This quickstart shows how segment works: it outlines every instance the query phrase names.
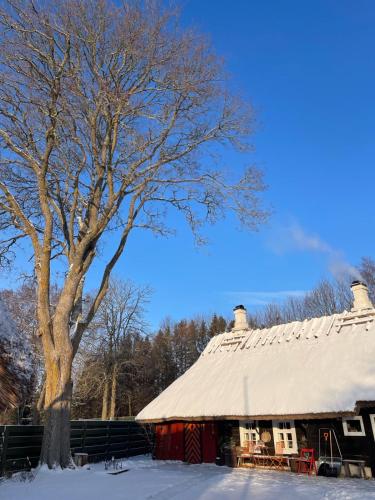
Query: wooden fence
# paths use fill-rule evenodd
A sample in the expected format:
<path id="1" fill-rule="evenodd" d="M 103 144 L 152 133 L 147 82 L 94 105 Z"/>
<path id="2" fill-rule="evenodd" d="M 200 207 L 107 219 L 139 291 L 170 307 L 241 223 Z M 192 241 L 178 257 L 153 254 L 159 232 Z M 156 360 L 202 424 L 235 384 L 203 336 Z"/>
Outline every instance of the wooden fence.
<path id="1" fill-rule="evenodd" d="M 146 429 L 133 421 L 120 421 L 80 420 L 71 422 L 71 448 L 72 454 L 80 452 L 88 453 L 90 462 L 100 461 L 106 459 L 128 457 L 152 452 L 153 436 L 150 429 Z M 0 475 L 14 472 L 34 467 L 38 464 L 41 448 L 43 432 L 43 426 L 21 425 L 0 426 Z"/>

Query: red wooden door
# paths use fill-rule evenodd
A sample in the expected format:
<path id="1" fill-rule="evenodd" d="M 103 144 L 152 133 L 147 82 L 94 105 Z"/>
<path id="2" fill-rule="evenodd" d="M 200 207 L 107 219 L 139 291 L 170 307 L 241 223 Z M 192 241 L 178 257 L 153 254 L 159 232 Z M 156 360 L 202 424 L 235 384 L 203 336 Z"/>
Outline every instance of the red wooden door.
<path id="1" fill-rule="evenodd" d="M 198 423 L 185 423 L 185 461 L 192 464 L 202 463 L 201 444 L 201 425 Z"/>
<path id="2" fill-rule="evenodd" d="M 168 458 L 172 460 L 179 460 L 183 461 L 185 457 L 184 446 L 184 423 L 172 423 L 170 426 L 171 439 L 170 444 L 170 455 Z"/>
<path id="3" fill-rule="evenodd" d="M 202 424 L 202 454 L 203 462 L 208 463 L 214 463 L 216 458 L 217 450 L 217 431 L 215 422 L 209 422 Z"/>

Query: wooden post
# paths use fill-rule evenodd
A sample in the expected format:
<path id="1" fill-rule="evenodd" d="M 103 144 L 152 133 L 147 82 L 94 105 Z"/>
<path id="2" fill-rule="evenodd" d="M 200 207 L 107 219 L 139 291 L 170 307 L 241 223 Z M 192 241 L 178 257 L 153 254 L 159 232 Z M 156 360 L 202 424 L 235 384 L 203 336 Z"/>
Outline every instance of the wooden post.
<path id="1" fill-rule="evenodd" d="M 110 437 L 111 435 L 111 428 L 110 423 L 111 422 L 107 421 L 106 430 L 106 455 L 109 456 L 111 449 Z"/>
<path id="2" fill-rule="evenodd" d="M 86 453 L 86 434 L 87 422 L 85 421 L 83 422 L 82 435 L 82 448 Z"/>
<path id="3" fill-rule="evenodd" d="M 1 468 L 2 475 L 5 476 L 6 474 L 6 464 L 7 450 L 8 442 L 9 430 L 8 426 L 4 426 L 4 430 L 2 434 L 3 445 L 2 446 Z"/>

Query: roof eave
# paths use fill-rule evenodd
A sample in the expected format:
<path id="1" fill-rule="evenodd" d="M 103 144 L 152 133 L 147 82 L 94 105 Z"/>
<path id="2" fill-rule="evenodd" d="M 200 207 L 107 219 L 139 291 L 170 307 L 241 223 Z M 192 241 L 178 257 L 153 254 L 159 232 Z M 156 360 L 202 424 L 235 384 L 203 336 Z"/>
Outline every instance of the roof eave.
<path id="1" fill-rule="evenodd" d="M 359 411 L 357 410 L 348 411 L 328 412 L 315 413 L 293 414 L 263 415 L 232 415 L 210 416 L 194 416 L 186 417 L 176 416 L 160 418 L 154 418 L 148 419 L 136 418 L 137 421 L 141 423 L 159 423 L 175 421 L 182 421 L 186 422 L 199 421 L 209 421 L 232 420 L 307 420 L 318 419 L 337 418 L 356 415 Z"/>

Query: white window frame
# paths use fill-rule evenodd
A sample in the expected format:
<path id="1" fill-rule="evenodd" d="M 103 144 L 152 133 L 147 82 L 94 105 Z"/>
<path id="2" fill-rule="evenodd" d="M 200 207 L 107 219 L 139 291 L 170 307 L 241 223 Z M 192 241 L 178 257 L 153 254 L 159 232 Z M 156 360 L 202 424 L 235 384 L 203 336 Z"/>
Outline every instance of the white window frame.
<path id="1" fill-rule="evenodd" d="M 372 428 L 374 439 L 375 441 L 375 414 L 371 414 L 369 415 Z"/>
<path id="2" fill-rule="evenodd" d="M 286 432 L 292 435 L 292 447 L 288 446 L 289 442 L 290 441 L 284 438 L 282 440 L 286 445 L 283 450 L 283 454 L 293 454 L 298 453 L 298 445 L 297 441 L 295 425 L 294 424 L 294 420 L 272 420 L 273 430 L 273 435 L 274 445 L 276 449 L 276 443 L 281 441 L 281 440 L 278 434 L 281 432 L 286 433 Z M 282 430 L 278 427 L 280 423 L 285 424 L 289 423 L 290 428 Z"/>
<path id="3" fill-rule="evenodd" d="M 246 441 L 254 442 L 256 444 L 260 439 L 259 429 L 258 422 L 255 420 L 250 420 L 246 421 L 240 421 L 240 442 L 242 447 L 244 447 Z M 256 439 L 246 439 L 246 433 L 253 434 L 255 434 Z M 247 429 L 245 426 L 249 424 L 255 424 L 255 429 L 253 430 Z"/>
<path id="4" fill-rule="evenodd" d="M 342 420 L 344 435 L 344 436 L 351 437 L 362 436 L 366 436 L 365 430 L 364 427 L 363 420 L 362 416 L 354 416 L 350 417 L 343 417 Z M 361 431 L 350 431 L 348 430 L 347 421 L 349 420 L 358 420 L 360 423 L 361 427 Z"/>

